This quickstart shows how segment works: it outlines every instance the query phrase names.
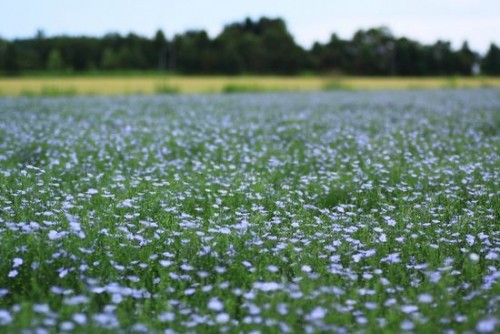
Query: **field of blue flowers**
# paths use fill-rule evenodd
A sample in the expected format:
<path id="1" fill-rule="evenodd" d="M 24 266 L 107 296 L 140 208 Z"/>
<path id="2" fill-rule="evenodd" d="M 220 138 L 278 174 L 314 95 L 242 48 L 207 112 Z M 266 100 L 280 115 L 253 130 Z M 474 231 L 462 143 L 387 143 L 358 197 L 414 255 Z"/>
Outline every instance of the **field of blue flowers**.
<path id="1" fill-rule="evenodd" d="M 497 89 L 463 90 L 152 96 L 41 98 L 0 98 L 0 332 L 39 333 L 183 333 L 216 332 L 271 333 L 357 332 L 384 333 L 417 332 L 500 332 L 500 93 Z"/>

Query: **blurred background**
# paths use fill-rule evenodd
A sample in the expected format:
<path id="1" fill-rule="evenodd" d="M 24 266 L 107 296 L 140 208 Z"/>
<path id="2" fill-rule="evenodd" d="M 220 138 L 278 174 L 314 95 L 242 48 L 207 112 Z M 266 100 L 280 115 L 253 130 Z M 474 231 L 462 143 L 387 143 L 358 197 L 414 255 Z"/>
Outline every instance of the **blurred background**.
<path id="1" fill-rule="evenodd" d="M 500 75 L 500 19 L 500 0 L 425 0 L 417 2 L 386 0 L 325 1 L 315 0 L 304 1 L 289 0 L 239 2 L 224 0 L 207 1 L 197 0 L 175 1 L 149 0 L 145 1 L 117 0 L 105 1 L 20 0 L 3 2 L 0 14 L 0 75 L 5 76 L 51 74 L 56 75 L 90 73 L 139 73 L 155 72 L 197 75 L 320 75 L 375 76 L 445 76 Z"/>

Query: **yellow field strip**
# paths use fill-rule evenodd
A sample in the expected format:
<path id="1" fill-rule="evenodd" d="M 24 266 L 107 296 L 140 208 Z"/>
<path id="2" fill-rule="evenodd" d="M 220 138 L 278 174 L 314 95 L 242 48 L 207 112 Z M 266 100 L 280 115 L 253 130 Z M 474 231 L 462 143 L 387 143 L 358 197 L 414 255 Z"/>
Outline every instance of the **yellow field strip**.
<path id="1" fill-rule="evenodd" d="M 28 77 L 14 78 L 0 78 L 0 95 L 7 96 L 32 95 L 100 95 L 132 94 L 181 93 L 211 93 L 229 91 L 288 91 L 342 89 L 364 90 L 458 88 L 500 87 L 500 78 L 481 77 L 461 78 L 436 78 L 364 77 L 322 77 L 318 76 L 304 77 L 255 76 L 228 77 L 220 76 L 177 76 L 111 77 L 96 77 L 74 76 L 76 77 L 44 78 L 32 78 Z"/>

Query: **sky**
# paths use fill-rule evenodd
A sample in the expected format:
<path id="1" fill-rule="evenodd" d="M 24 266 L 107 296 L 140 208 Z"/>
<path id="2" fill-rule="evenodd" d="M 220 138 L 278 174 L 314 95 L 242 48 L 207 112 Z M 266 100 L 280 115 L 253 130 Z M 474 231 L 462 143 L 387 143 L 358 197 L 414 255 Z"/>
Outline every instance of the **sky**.
<path id="1" fill-rule="evenodd" d="M 227 23 L 240 22 L 247 17 L 255 19 L 265 16 L 273 18 L 279 17 L 285 20 L 289 30 L 299 44 L 307 48 L 316 41 L 327 42 L 333 32 L 344 38 L 351 38 L 356 30 L 382 26 L 389 27 L 395 36 L 405 36 L 426 44 L 435 42 L 440 39 L 452 42 L 453 47 L 459 48 L 466 39 L 472 49 L 484 53 L 492 42 L 500 46 L 500 0 L 421 0 L 417 1 L 397 0 L 259 0 L 245 1 L 225 0 L 45 0 L 1 0 L 0 11 L 0 37 L 9 39 L 35 36 L 36 31 L 41 30 L 48 36 L 61 35 L 80 35 L 101 36 L 112 31 L 123 34 L 133 32 L 150 38 L 161 28 L 169 39 L 176 34 L 195 29 L 204 29 L 214 38 Z"/>

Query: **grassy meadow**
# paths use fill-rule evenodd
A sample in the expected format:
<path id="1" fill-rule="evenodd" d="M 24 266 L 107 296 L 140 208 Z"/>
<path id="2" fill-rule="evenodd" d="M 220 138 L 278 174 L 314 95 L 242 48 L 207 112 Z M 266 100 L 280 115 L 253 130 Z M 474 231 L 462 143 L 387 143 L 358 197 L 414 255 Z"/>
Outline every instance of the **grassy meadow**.
<path id="1" fill-rule="evenodd" d="M 325 332 L 348 333 L 468 333 L 491 333 L 500 331 L 500 92 L 494 89 L 459 90 L 297 92 L 293 93 L 128 96 L 22 97 L 0 97 L 0 333 L 310 333 Z M 72 78 L 53 82 L 48 79 L 8 79 L 18 87 L 2 84 L 3 93 L 18 95 L 30 83 L 34 92 L 44 85 L 74 87 L 77 94 L 134 92 L 153 93 L 157 78 L 121 80 Z M 181 78 L 171 83 L 183 91 L 220 91 L 229 79 L 206 82 L 204 78 Z M 266 84 L 307 89 L 323 85 L 317 78 L 269 79 Z M 356 79 L 358 84 L 374 85 L 375 79 Z M 383 82 L 400 85 L 400 78 Z"/>
<path id="2" fill-rule="evenodd" d="M 211 93 L 301 91 L 334 90 L 382 90 L 460 88 L 500 88 L 500 78 L 490 77 L 438 77 L 428 78 L 372 77 L 302 76 L 283 77 L 277 76 L 238 76 L 234 77 L 214 76 L 164 76 L 152 74 L 125 74 L 112 75 L 59 76 L 34 76 L 10 78 L 6 77 L 0 78 L 0 96 L 61 96 L 84 95 L 161 94 L 190 93 Z"/>

